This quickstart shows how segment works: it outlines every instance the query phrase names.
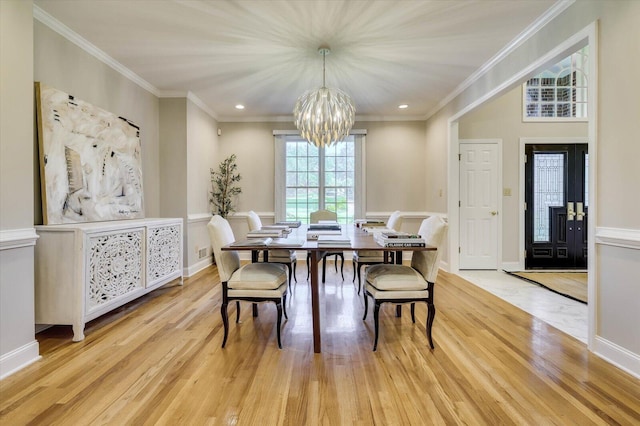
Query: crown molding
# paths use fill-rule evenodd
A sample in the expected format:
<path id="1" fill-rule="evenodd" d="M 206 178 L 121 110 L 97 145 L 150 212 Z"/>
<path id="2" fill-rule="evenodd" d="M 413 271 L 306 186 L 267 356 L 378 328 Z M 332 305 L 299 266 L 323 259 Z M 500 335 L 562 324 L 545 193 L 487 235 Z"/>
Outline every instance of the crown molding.
<path id="1" fill-rule="evenodd" d="M 187 94 L 187 98 L 209 115 L 212 118 L 217 121 L 220 121 L 216 113 L 205 104 L 201 99 L 196 96 L 193 92 L 189 91 Z"/>
<path id="2" fill-rule="evenodd" d="M 441 100 L 423 119 L 427 120 L 482 77 L 488 73 L 492 68 L 538 32 L 551 21 L 554 19 L 575 2 L 577 0 L 560 0 L 551 7 L 510 42 L 466 79 L 459 85 L 448 95 Z"/>
<path id="3" fill-rule="evenodd" d="M 33 17 L 48 27 L 96 58 L 144 89 L 160 98 L 160 90 L 148 82 L 131 70 L 120 63 L 103 51 L 46 12 L 35 4 L 33 6 Z"/>

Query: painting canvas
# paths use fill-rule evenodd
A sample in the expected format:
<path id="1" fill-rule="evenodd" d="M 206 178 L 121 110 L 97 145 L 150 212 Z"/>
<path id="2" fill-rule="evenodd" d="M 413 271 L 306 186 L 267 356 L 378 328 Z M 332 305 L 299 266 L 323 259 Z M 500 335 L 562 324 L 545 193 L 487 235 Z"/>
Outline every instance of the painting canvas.
<path id="1" fill-rule="evenodd" d="M 144 218 L 143 201 L 140 134 L 139 127 L 130 121 L 80 100 L 71 95 L 41 83 L 36 83 L 36 93 L 43 213 L 44 224 L 78 223 L 140 218 Z"/>

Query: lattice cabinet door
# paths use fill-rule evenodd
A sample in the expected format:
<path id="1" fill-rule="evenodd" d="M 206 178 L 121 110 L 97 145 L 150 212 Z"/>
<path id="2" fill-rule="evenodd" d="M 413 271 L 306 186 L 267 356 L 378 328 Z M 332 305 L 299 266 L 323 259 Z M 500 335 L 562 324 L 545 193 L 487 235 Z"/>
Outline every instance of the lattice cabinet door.
<path id="1" fill-rule="evenodd" d="M 182 222 L 157 226 L 149 226 L 147 229 L 147 254 L 146 265 L 147 277 L 146 282 L 147 287 L 152 287 L 160 283 L 166 283 L 168 280 L 173 279 L 182 275 Z"/>
<path id="2" fill-rule="evenodd" d="M 90 314 L 119 301 L 126 296 L 136 292 L 144 291 L 145 284 L 143 267 L 144 241 L 145 228 L 141 227 L 128 229 L 109 233 L 91 234 L 86 235 L 87 258 L 86 263 L 87 282 L 85 313 Z"/>

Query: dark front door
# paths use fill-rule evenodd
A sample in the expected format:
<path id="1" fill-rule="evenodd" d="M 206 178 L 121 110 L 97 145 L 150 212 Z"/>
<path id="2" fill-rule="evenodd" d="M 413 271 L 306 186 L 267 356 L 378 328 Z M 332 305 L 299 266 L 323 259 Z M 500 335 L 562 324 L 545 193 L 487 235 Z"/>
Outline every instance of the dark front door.
<path id="1" fill-rule="evenodd" d="M 539 145 L 527 145 L 525 151 L 527 157 L 525 171 L 526 208 L 525 212 L 526 268 L 587 269 L 588 169 L 588 152 L 586 144 L 571 144 L 565 145 L 541 144 Z"/>

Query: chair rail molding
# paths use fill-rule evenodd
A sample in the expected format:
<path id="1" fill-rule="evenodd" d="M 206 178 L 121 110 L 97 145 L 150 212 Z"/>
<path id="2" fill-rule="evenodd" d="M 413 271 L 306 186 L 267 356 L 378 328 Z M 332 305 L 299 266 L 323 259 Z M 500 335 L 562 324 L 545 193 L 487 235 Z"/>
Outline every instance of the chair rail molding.
<path id="1" fill-rule="evenodd" d="M 595 240 L 596 244 L 615 246 L 620 247 L 640 250 L 640 230 L 632 229 L 615 228 L 607 227 L 596 227 Z"/>
<path id="2" fill-rule="evenodd" d="M 21 229 L 0 230 L 0 250 L 14 249 L 23 247 L 34 246 L 39 237 L 34 228 L 25 228 Z"/>
<path id="3" fill-rule="evenodd" d="M 196 213 L 194 214 L 188 214 L 187 217 L 187 223 L 189 224 L 203 222 L 207 223 L 207 222 L 211 220 L 212 214 L 210 213 Z"/>

